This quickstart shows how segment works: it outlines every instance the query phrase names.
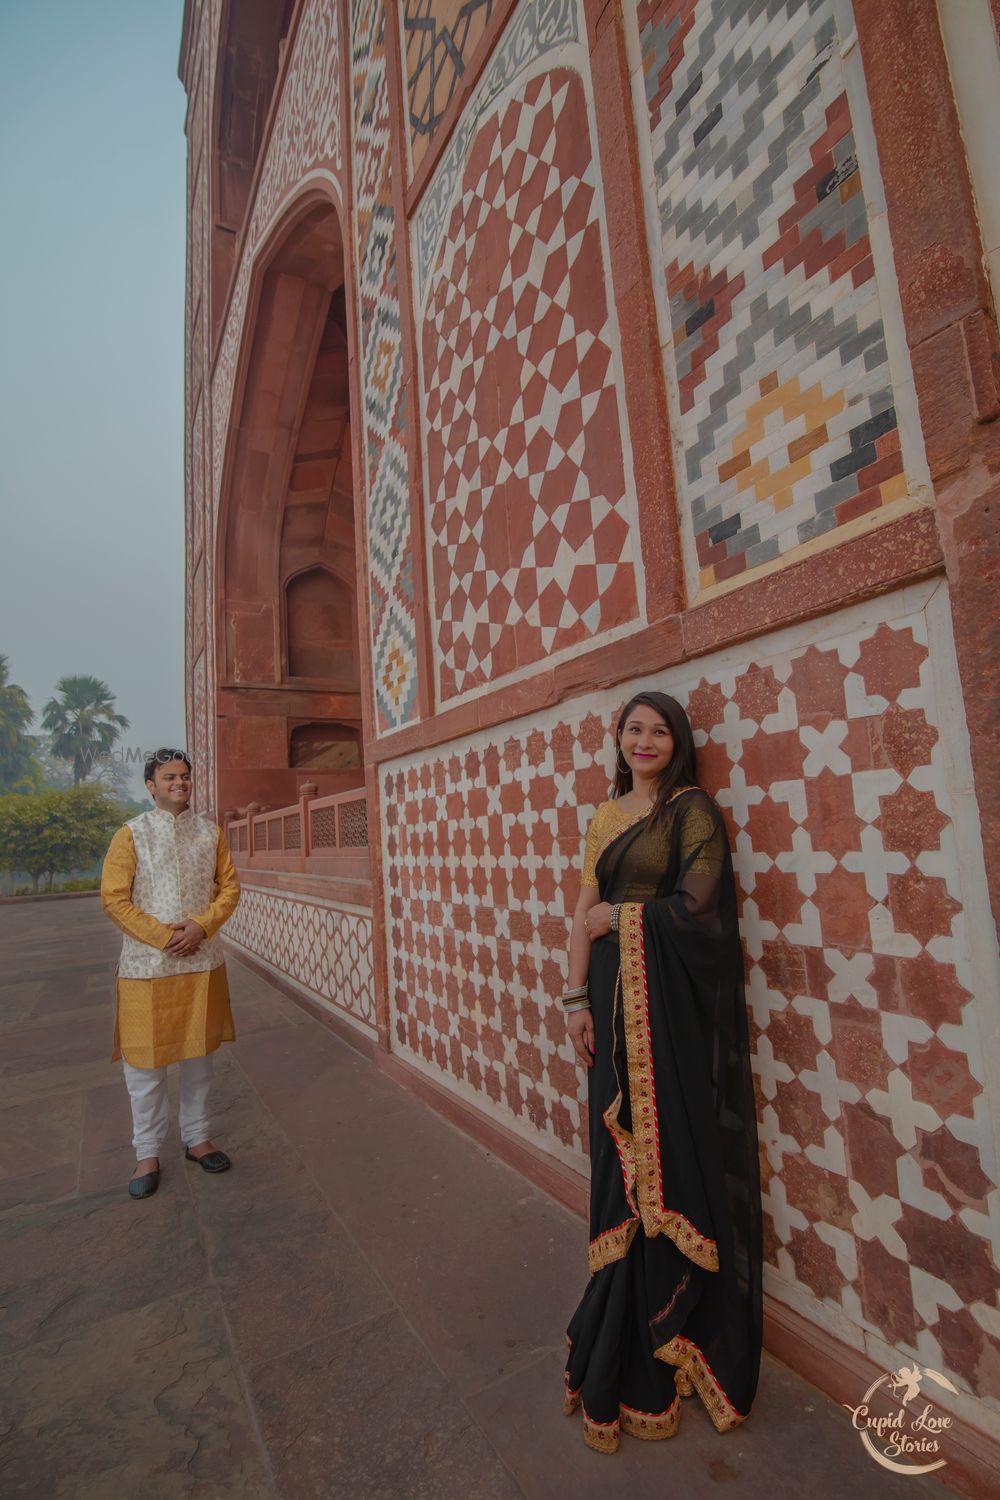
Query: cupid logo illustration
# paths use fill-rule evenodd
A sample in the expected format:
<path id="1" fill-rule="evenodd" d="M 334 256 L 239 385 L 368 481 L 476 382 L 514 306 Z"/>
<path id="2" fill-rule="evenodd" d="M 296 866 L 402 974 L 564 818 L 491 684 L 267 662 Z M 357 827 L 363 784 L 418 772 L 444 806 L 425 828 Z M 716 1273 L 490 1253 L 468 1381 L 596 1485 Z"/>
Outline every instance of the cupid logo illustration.
<path id="1" fill-rule="evenodd" d="M 879 1377 L 866 1391 L 861 1403 L 856 1408 L 844 1403 L 867 1451 L 876 1462 L 892 1472 L 910 1475 L 924 1474 L 944 1466 L 947 1460 L 940 1456 L 941 1436 L 953 1423 L 947 1414 L 935 1412 L 931 1401 L 921 1394 L 924 1381 L 958 1395 L 956 1387 L 944 1376 L 930 1368 L 913 1364 Z M 873 1397 L 883 1385 L 899 1400 L 899 1410 L 887 1415 L 874 1415 L 869 1408 Z"/>

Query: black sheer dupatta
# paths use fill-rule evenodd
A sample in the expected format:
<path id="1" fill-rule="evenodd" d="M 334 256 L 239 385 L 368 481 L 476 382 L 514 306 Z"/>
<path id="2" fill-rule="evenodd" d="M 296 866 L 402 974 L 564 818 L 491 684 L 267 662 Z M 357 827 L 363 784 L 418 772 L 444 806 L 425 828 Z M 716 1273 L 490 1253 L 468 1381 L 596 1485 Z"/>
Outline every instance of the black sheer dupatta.
<path id="1" fill-rule="evenodd" d="M 609 1110 L 604 1122 L 616 1135 L 626 1194 L 639 1217 L 647 1242 L 666 1237 L 681 1254 L 646 1255 L 647 1317 L 655 1357 L 683 1372 L 700 1395 L 720 1432 L 740 1423 L 749 1412 L 757 1386 L 762 1332 L 762 1243 L 757 1130 L 732 862 L 722 816 L 710 797 L 695 787 L 677 796 L 660 824 L 645 818 L 612 842 L 599 859 L 597 874 L 603 900 L 619 901 L 645 869 L 662 872 L 654 899 L 624 902 L 620 919 L 620 1008 L 625 1047 L 630 1130 L 623 1129 Z"/>

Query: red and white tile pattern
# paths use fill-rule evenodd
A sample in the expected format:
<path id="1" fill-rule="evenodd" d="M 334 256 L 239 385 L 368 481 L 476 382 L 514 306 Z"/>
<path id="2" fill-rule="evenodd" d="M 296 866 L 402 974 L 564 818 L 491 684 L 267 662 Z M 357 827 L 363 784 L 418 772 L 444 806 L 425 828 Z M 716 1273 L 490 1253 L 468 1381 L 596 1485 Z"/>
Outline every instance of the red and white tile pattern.
<path id="1" fill-rule="evenodd" d="M 228 939 L 282 975 L 289 978 L 373 1036 L 375 1023 L 371 914 L 360 909 L 339 907 L 322 899 L 271 891 L 244 883 L 240 904 L 224 930 Z"/>
<path id="2" fill-rule="evenodd" d="M 983 862 L 954 666 L 946 589 L 929 584 L 686 665 L 649 682 L 686 702 L 697 735 L 701 779 L 726 811 L 741 891 L 755 1070 L 758 1076 L 768 1274 L 771 1290 L 844 1338 L 913 1353 L 972 1392 L 996 1387 L 998 1263 L 997 1168 L 981 1030 L 997 1005 L 997 975 L 983 888 Z M 383 773 L 392 1047 L 510 1127 L 579 1166 L 585 1138 L 581 1087 L 556 996 L 566 977 L 567 916 L 577 895 L 583 831 L 610 780 L 613 722 L 630 691 L 623 687 L 388 768 Z"/>
<path id="3" fill-rule="evenodd" d="M 440 697 L 451 700 L 636 619 L 639 610 L 631 495 L 623 451 L 624 418 L 617 377 L 617 334 L 608 304 L 598 181 L 583 83 L 578 73 L 558 68 L 530 79 L 482 123 L 471 145 L 446 231 L 429 282 L 422 329 L 423 405 L 435 639 Z"/>

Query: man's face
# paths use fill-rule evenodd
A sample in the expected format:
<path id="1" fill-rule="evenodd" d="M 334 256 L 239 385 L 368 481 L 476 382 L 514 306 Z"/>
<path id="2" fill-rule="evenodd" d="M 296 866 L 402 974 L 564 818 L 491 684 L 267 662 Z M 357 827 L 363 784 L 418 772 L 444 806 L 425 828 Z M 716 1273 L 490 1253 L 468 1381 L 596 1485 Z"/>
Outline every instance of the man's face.
<path id="1" fill-rule="evenodd" d="M 153 780 L 147 780 L 146 785 L 158 807 L 176 813 L 186 809 L 190 800 L 192 789 L 191 771 L 183 760 L 175 760 L 156 766 Z"/>

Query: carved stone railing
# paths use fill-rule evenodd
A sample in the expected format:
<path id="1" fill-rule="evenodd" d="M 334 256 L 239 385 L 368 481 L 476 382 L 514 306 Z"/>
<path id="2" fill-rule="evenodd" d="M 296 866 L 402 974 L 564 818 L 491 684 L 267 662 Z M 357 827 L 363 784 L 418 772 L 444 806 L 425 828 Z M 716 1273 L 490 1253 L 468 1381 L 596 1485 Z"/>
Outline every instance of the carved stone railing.
<path id="1" fill-rule="evenodd" d="M 295 871 L 353 879 L 370 877 L 366 792 L 362 789 L 319 798 L 315 784 L 308 783 L 302 786 L 298 803 L 266 811 L 251 803 L 244 818 L 223 818 L 229 846 L 237 868 Z"/>

